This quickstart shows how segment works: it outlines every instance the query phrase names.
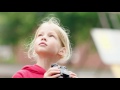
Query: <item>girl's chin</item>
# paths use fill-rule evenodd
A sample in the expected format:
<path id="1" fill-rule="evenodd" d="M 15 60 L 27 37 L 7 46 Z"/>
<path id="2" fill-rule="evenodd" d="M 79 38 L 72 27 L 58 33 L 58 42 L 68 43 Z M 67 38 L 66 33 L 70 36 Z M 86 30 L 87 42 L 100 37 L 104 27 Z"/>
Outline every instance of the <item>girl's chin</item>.
<path id="1" fill-rule="evenodd" d="M 48 52 L 44 50 L 40 50 L 42 51 L 38 51 L 35 53 L 40 54 L 47 54 Z"/>
<path id="2" fill-rule="evenodd" d="M 35 52 L 40 55 L 45 54 L 46 55 L 50 55 L 48 54 L 52 53 L 45 50 L 42 50 Z"/>
<path id="3" fill-rule="evenodd" d="M 39 51 L 35 52 L 40 56 L 43 55 L 47 57 L 49 56 L 52 57 L 54 56 L 55 58 L 55 54 L 51 52 L 49 52 L 42 50 L 43 51 Z"/>

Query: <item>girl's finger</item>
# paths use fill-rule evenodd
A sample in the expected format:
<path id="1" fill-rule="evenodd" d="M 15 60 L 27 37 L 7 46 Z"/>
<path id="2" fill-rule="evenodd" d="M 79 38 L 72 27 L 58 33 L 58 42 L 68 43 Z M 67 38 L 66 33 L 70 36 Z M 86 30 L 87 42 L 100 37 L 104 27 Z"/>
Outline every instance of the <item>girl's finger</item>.
<path id="1" fill-rule="evenodd" d="M 72 75 L 77 75 L 71 71 L 68 72 Z"/>
<path id="2" fill-rule="evenodd" d="M 52 71 L 61 71 L 57 68 L 59 67 L 55 67 L 51 68 L 47 71 L 48 73 Z"/>
<path id="3" fill-rule="evenodd" d="M 60 74 L 56 74 L 52 76 L 50 77 L 52 78 L 56 78 L 60 76 Z"/>
<path id="4" fill-rule="evenodd" d="M 60 74 L 60 71 L 50 71 L 48 74 L 48 76 L 51 76 L 56 74 Z"/>

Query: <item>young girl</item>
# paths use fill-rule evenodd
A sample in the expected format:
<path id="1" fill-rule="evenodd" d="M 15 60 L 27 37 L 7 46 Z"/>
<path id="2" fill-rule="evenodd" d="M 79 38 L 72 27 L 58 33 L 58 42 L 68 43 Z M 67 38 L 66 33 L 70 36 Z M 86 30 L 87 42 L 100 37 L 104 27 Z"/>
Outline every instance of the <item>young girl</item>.
<path id="1" fill-rule="evenodd" d="M 59 71 L 58 67 L 51 67 L 52 64 L 58 62 L 60 60 L 68 60 L 70 57 L 71 53 L 71 49 L 70 42 L 68 37 L 68 33 L 65 30 L 65 29 L 60 26 L 57 18 L 53 17 L 50 18 L 42 23 L 37 30 L 34 38 L 30 45 L 30 47 L 28 51 L 28 56 L 29 58 L 33 58 L 36 62 L 36 64 L 32 65 L 27 65 L 25 66 L 20 70 L 13 75 L 12 78 L 56 78 L 60 76 L 60 69 Z M 77 75 L 74 73 L 70 71 L 70 77 L 73 78 L 77 78 Z"/>

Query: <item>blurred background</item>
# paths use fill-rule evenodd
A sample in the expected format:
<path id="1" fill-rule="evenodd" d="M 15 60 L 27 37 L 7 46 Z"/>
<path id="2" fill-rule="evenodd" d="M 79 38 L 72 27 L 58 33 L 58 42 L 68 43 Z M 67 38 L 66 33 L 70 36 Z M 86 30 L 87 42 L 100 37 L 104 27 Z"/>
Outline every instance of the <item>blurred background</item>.
<path id="1" fill-rule="evenodd" d="M 0 12 L 0 78 L 11 78 L 13 74 L 27 64 L 35 64 L 27 57 L 27 53 L 28 45 L 31 41 L 34 35 L 36 30 L 41 22 L 42 19 L 50 15 L 53 15 L 60 19 L 60 23 L 66 28 L 70 30 L 70 39 L 72 46 L 73 52 L 72 56 L 69 61 L 65 62 L 59 62 L 59 64 L 64 65 L 69 69 L 77 74 L 79 78 L 116 78 L 120 77 L 120 67 L 118 61 L 120 61 L 120 57 L 118 57 L 116 61 L 114 63 L 114 59 L 111 59 L 112 63 L 106 63 L 102 54 L 106 55 L 108 58 L 105 60 L 108 60 L 107 62 L 109 62 L 109 54 L 111 56 L 115 56 L 116 54 L 114 55 L 114 51 L 110 54 L 104 53 L 105 51 L 101 52 L 103 48 L 98 48 L 104 44 L 106 45 L 105 49 L 106 48 L 107 50 L 109 46 L 110 48 L 110 44 L 113 45 L 113 41 L 120 42 L 120 37 L 117 37 L 117 39 L 112 41 L 110 41 L 112 37 L 110 33 L 108 40 L 112 43 L 109 43 L 107 47 L 106 43 L 108 41 L 105 41 L 106 38 L 102 36 L 102 35 L 106 36 L 109 34 L 105 33 L 101 33 L 101 35 L 93 36 L 92 32 L 94 28 L 99 28 L 101 32 L 102 31 L 105 29 L 110 29 L 110 31 L 116 31 L 113 29 L 117 29 L 119 32 L 120 26 L 120 16 L 119 12 Z M 102 37 L 103 37 L 102 42 L 97 42 L 94 40 L 99 40 L 95 38 L 97 38 L 97 36 Z M 120 49 L 116 48 L 118 52 L 117 51 L 117 55 L 120 56 Z M 108 53 L 111 49 L 109 48 Z M 119 47 L 120 43 L 119 43 L 118 47 Z M 114 45 L 113 48 L 115 47 Z"/>

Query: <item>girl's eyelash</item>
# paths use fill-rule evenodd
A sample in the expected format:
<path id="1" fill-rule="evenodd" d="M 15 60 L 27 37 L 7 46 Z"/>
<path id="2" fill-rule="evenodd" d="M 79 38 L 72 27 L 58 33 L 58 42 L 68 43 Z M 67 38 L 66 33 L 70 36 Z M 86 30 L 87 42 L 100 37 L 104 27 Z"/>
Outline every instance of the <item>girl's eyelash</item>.
<path id="1" fill-rule="evenodd" d="M 37 35 L 40 36 L 42 36 L 42 34 Z"/>
<path id="2" fill-rule="evenodd" d="M 50 37 L 56 37 L 52 34 L 50 35 L 48 36 Z M 38 38 L 40 36 L 42 36 L 42 34 L 38 34 Z"/>
<path id="3" fill-rule="evenodd" d="M 54 37 L 54 35 L 50 35 L 51 38 L 51 36 Z"/>

